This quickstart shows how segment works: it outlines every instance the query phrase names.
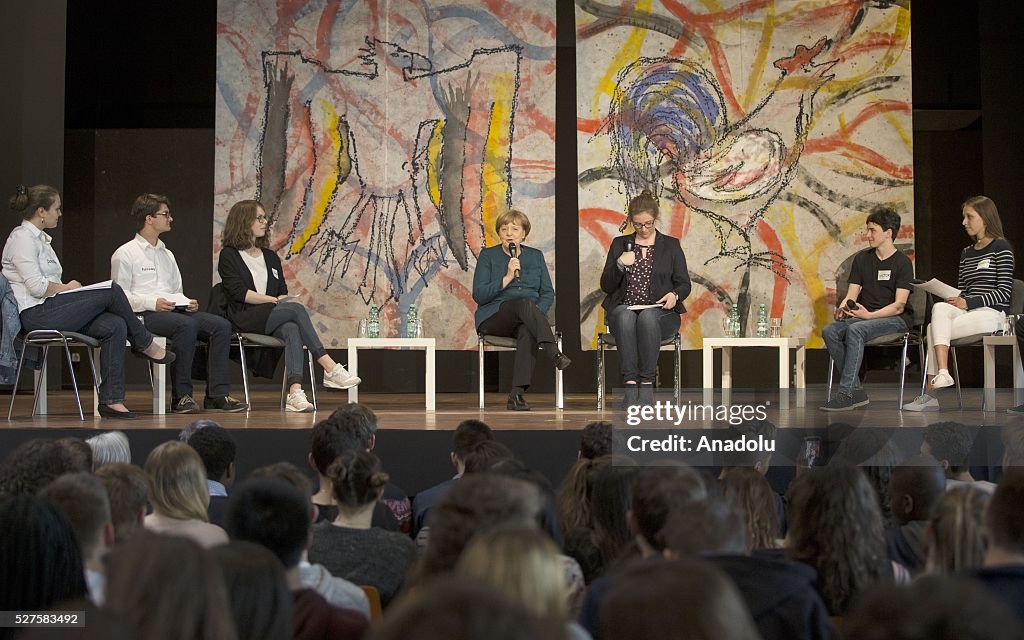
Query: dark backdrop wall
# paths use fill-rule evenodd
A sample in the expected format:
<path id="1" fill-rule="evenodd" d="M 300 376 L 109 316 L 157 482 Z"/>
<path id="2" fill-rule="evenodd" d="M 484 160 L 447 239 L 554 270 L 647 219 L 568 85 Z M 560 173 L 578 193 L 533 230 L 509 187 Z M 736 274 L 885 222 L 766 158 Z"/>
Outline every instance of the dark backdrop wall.
<path id="1" fill-rule="evenodd" d="M 79 250 L 63 252 L 67 272 L 80 280 L 107 278 L 109 252 L 133 233 L 126 214 L 135 195 L 149 190 L 169 194 L 177 229 L 166 238 L 181 264 L 186 284 L 202 297 L 211 281 L 213 140 L 216 80 L 215 0 L 167 3 L 108 0 L 98 12 L 94 3 L 49 0 L 33 3 L 2 3 L 4 23 L 21 25 L 0 46 L 13 65 L 15 97 L 0 104 L 0 135 L 6 151 L 0 173 L 6 194 L 18 182 L 51 182 L 64 187 L 67 214 L 63 232 Z M 955 279 L 957 255 L 967 241 L 960 226 L 959 203 L 970 194 L 986 193 L 1000 205 L 1009 239 L 1020 251 L 1023 235 L 1017 210 L 1024 188 L 1019 178 L 1024 130 L 1019 114 L 1022 85 L 1017 76 L 1015 44 L 1024 22 L 1023 3 L 952 0 L 941 3 L 917 3 L 912 18 L 916 238 L 918 275 Z M 562 302 L 579 300 L 574 263 L 577 253 L 577 207 L 575 173 L 575 44 L 573 3 L 558 1 L 557 190 L 558 289 Z M 412 391 L 422 387 L 422 357 L 412 353 L 374 353 L 364 363 L 367 389 Z M 574 365 L 565 373 L 568 392 L 593 392 L 595 376 L 594 353 L 580 353 L 576 305 L 558 304 L 559 321 Z M 475 390 L 475 354 L 468 352 L 438 353 L 439 391 Z M 491 354 L 485 372 L 490 389 L 507 388 L 511 374 L 511 354 Z M 735 386 L 775 386 L 774 369 L 739 365 Z M 981 385 L 980 353 L 960 357 L 966 384 Z M 700 385 L 700 352 L 687 352 L 684 361 L 684 384 Z M 819 349 L 807 357 L 810 381 L 823 381 L 828 357 Z M 535 389 L 551 390 L 553 374 L 538 367 Z M 663 378 L 670 381 L 669 359 L 665 357 Z M 999 380 L 1010 377 L 1006 362 Z M 881 380 L 893 374 L 880 373 L 869 379 Z"/>

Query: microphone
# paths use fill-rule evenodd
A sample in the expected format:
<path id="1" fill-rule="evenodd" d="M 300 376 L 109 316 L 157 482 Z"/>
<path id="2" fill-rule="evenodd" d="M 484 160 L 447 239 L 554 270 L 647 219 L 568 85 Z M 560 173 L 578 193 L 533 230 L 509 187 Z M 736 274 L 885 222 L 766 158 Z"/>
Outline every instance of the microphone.
<path id="1" fill-rule="evenodd" d="M 624 252 L 634 252 L 634 243 L 632 239 L 626 239 L 624 246 Z M 625 270 L 628 273 L 632 267 L 626 265 Z"/>
<path id="2" fill-rule="evenodd" d="M 517 247 L 514 242 L 510 242 L 508 246 L 509 251 L 511 258 L 517 258 Z M 520 270 L 516 269 L 514 272 L 514 277 L 519 279 L 520 275 Z"/>

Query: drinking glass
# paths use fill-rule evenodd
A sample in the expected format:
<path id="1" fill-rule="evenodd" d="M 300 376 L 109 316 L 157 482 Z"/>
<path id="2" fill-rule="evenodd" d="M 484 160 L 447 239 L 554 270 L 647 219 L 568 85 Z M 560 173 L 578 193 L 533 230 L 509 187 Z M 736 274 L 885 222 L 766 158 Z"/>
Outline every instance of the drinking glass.
<path id="1" fill-rule="evenodd" d="M 368 335 L 368 322 L 365 318 L 359 320 L 358 325 L 358 329 L 357 334 L 359 338 L 366 338 Z"/>
<path id="2" fill-rule="evenodd" d="M 781 338 L 782 322 L 782 318 L 776 317 L 770 318 L 769 331 L 769 337 L 774 338 Z"/>

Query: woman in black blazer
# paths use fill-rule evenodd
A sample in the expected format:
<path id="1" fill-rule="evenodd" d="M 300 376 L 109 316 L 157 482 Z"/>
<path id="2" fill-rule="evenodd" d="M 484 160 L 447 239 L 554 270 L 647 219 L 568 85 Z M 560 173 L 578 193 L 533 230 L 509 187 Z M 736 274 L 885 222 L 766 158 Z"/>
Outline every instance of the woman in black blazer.
<path id="1" fill-rule="evenodd" d="M 689 295 L 691 284 L 679 239 L 659 233 L 654 227 L 659 215 L 658 201 L 649 191 L 645 190 L 629 202 L 628 221 L 634 229 L 634 234 L 616 237 L 612 242 L 600 281 L 601 288 L 607 295 L 603 303 L 605 317 L 615 339 L 619 355 L 621 372 L 625 387 L 623 406 L 654 404 L 653 392 L 660 343 L 679 330 L 681 314 L 686 311 L 682 301 Z"/>
<path id="2" fill-rule="evenodd" d="M 224 228 L 218 269 L 226 299 L 226 315 L 237 331 L 265 334 L 280 338 L 285 342 L 285 365 L 289 390 L 285 410 L 296 412 L 308 412 L 313 410 L 302 388 L 304 347 L 308 349 L 324 369 L 324 385 L 331 388 L 347 389 L 360 383 L 360 379 L 349 374 L 341 364 L 334 361 L 327 352 L 310 320 L 308 311 L 301 303 L 286 301 L 288 290 L 279 256 L 268 248 L 267 217 L 261 204 L 253 200 L 243 200 L 232 206 Z"/>

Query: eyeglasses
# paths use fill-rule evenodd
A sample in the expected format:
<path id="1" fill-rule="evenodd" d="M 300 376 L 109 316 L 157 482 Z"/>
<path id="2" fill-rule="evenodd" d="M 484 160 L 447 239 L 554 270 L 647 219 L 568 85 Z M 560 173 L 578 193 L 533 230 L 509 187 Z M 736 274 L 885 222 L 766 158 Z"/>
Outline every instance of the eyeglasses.
<path id="1" fill-rule="evenodd" d="M 162 216 L 166 217 L 167 218 L 171 218 L 172 216 L 170 211 L 166 211 L 149 214 L 153 216 L 153 217 Z"/>
<path id="2" fill-rule="evenodd" d="M 256 221 L 261 222 L 266 222 L 269 218 L 265 215 L 260 215 L 256 217 Z"/>
<path id="3" fill-rule="evenodd" d="M 639 230 L 646 229 L 650 229 L 654 228 L 656 221 L 653 220 L 645 223 L 630 222 L 633 228 Z"/>

